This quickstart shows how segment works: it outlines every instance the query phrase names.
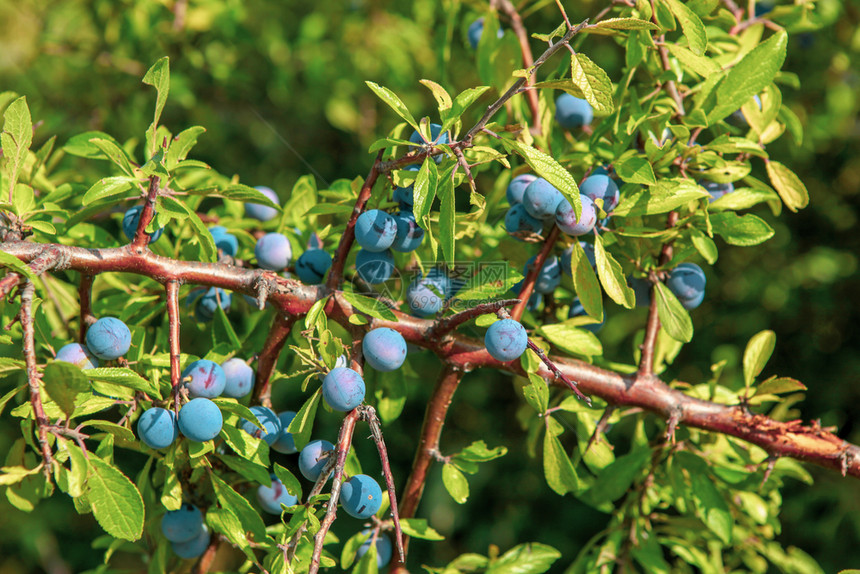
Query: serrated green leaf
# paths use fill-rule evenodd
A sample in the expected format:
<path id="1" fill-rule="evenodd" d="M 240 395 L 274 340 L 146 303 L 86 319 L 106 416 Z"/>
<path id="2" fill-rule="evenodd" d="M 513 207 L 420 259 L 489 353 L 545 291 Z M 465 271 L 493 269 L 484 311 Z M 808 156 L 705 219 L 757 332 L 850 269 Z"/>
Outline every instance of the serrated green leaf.
<path id="1" fill-rule="evenodd" d="M 690 239 L 696 249 L 709 264 L 715 263 L 718 257 L 718 251 L 715 242 L 701 231 L 693 227 L 690 231 Z"/>
<path id="2" fill-rule="evenodd" d="M 70 462 L 70 471 L 67 476 L 67 493 L 74 498 L 81 496 L 86 492 L 86 485 L 90 470 L 90 466 L 87 458 L 83 452 L 78 446 L 70 441 L 64 441 L 64 445 L 69 454 Z"/>
<path id="3" fill-rule="evenodd" d="M 301 500 L 302 496 L 302 492 L 301 485 L 297 477 L 291 472 L 279 464 L 275 463 L 274 470 L 276 476 L 283 484 L 289 493 Z"/>
<path id="4" fill-rule="evenodd" d="M 799 381 L 788 377 L 771 377 L 757 386 L 755 391 L 754 396 L 768 395 L 769 394 L 773 395 L 807 390 L 807 387 Z"/>
<path id="5" fill-rule="evenodd" d="M 466 286 L 454 296 L 457 299 L 464 302 L 480 301 L 482 302 L 504 294 L 523 278 L 519 271 L 512 269 L 506 261 L 478 265 L 478 272 L 470 278 Z"/>
<path id="6" fill-rule="evenodd" d="M 170 83 L 169 58 L 166 56 L 158 60 L 147 72 L 142 80 L 143 83 L 154 87 L 157 92 L 157 96 L 153 122 L 150 127 L 151 132 L 153 137 L 152 142 L 153 146 L 160 147 L 159 143 L 155 141 L 157 126 L 168 96 Z M 150 152 L 153 156 L 157 149 L 151 149 Z"/>
<path id="7" fill-rule="evenodd" d="M 472 443 L 454 456 L 467 461 L 478 462 L 486 462 L 504 456 L 507 452 L 507 447 L 500 446 L 490 449 L 483 440 L 479 440 Z"/>
<path id="8" fill-rule="evenodd" d="M 534 372 L 528 372 L 528 382 L 523 387 L 523 392 L 526 402 L 541 415 L 545 413 L 548 407 L 549 397 L 549 392 L 546 381 Z M 528 349 L 522 356 L 528 358 L 534 354 Z"/>
<path id="9" fill-rule="evenodd" d="M 552 432 L 545 432 L 543 444 L 543 464 L 544 472 L 547 483 L 553 491 L 562 496 L 569 492 L 578 492 L 581 486 L 578 476 L 567 454 L 558 438 Z"/>
<path id="10" fill-rule="evenodd" d="M 807 206 L 809 201 L 809 197 L 807 189 L 803 183 L 794 172 L 784 165 L 775 161 L 770 161 L 766 163 L 767 172 L 771 182 L 787 207 L 794 212 Z"/>
<path id="11" fill-rule="evenodd" d="M 114 466 L 91 453 L 88 460 L 89 466 L 85 495 L 92 508 L 95 518 L 107 533 L 117 538 L 130 541 L 138 540 L 142 535 L 144 520 L 144 505 L 141 495 L 133 483 L 120 471 Z"/>
<path id="12" fill-rule="evenodd" d="M 257 542 L 264 542 L 267 538 L 265 525 L 259 514 L 250 504 L 247 499 L 240 495 L 228 484 L 221 479 L 214 473 L 209 474 L 215 495 L 222 509 L 229 511 L 236 516 L 245 531 L 250 531 Z"/>
<path id="13" fill-rule="evenodd" d="M 101 151 L 105 158 L 111 161 L 121 169 L 127 176 L 133 176 L 133 169 L 127 153 L 113 139 L 101 138 L 94 138 L 89 142 Z"/>
<path id="14" fill-rule="evenodd" d="M 733 522 L 728 505 L 710 477 L 705 474 L 692 474 L 692 487 L 689 492 L 694 501 L 696 514 L 708 528 L 714 532 L 721 539 L 724 544 L 732 544 L 732 528 Z"/>
<path id="15" fill-rule="evenodd" d="M 425 227 L 423 223 L 426 217 L 429 215 L 432 204 L 436 196 L 439 176 L 435 161 L 431 158 L 425 158 L 414 182 L 413 187 L 413 209 L 416 220 L 420 226 Z"/>
<path id="16" fill-rule="evenodd" d="M 661 180 L 656 184 L 635 193 L 626 195 L 613 212 L 613 216 L 630 217 L 638 217 L 644 215 L 652 215 L 666 213 L 695 200 L 710 196 L 707 192 L 691 180 L 668 178 Z"/>
<path id="17" fill-rule="evenodd" d="M 743 360 L 743 368 L 745 384 L 748 388 L 761 372 L 774 351 L 776 342 L 776 334 L 771 330 L 763 330 L 751 337 L 745 349 Z"/>
<path id="18" fill-rule="evenodd" d="M 341 293 L 344 299 L 357 310 L 370 316 L 376 318 L 389 321 L 398 321 L 397 316 L 393 313 L 391 309 L 377 299 L 369 297 L 352 292 L 345 291 Z"/>
<path id="19" fill-rule="evenodd" d="M 82 371 L 83 375 L 89 380 L 104 381 L 146 393 L 153 397 L 160 399 L 162 395 L 159 388 L 151 381 L 142 377 L 137 373 L 128 368 L 122 367 L 117 367 L 111 368 L 102 367 L 94 369 L 89 369 Z"/>
<path id="20" fill-rule="evenodd" d="M 465 475 L 452 464 L 444 464 L 442 472 L 443 483 L 448 492 L 457 503 L 461 504 L 465 503 L 469 495 L 469 486 Z"/>
<path id="21" fill-rule="evenodd" d="M 679 0 L 661 0 L 665 2 L 681 26 L 683 33 L 687 40 L 691 51 L 696 55 L 703 56 L 707 48 L 708 42 L 707 34 L 704 25 L 698 15 L 694 12 L 686 5 Z"/>
<path id="22" fill-rule="evenodd" d="M 131 177 L 123 176 L 115 176 L 111 177 L 103 178 L 87 190 L 82 199 L 82 205 L 87 206 L 99 200 L 118 195 L 129 191 L 135 188 L 136 179 Z"/>
<path id="23" fill-rule="evenodd" d="M 502 144 L 510 151 L 516 151 L 538 175 L 546 180 L 563 194 L 573 208 L 577 220 L 581 215 L 581 205 L 579 188 L 575 180 L 568 171 L 557 162 L 554 158 L 531 146 L 517 141 L 502 139 Z"/>
<path id="24" fill-rule="evenodd" d="M 602 355 L 603 351 L 601 344 L 593 332 L 564 323 L 558 323 L 556 324 L 544 325 L 539 328 L 540 333 L 554 345 L 563 351 L 570 354 L 589 357 Z"/>
<path id="25" fill-rule="evenodd" d="M 578 241 L 572 245 L 570 266 L 575 290 L 584 309 L 588 315 L 598 320 L 603 320 L 603 300 L 602 291 L 593 267 L 587 257 L 583 248 Z"/>
<path id="26" fill-rule="evenodd" d="M 602 237 L 599 235 L 595 235 L 595 256 L 597 267 L 598 275 L 605 291 L 615 302 L 629 309 L 633 308 L 635 304 L 635 295 L 633 291 L 629 286 L 623 274 L 620 264 L 616 261 L 612 255 L 605 250 Z"/>
<path id="27" fill-rule="evenodd" d="M 32 141 L 33 132 L 31 116 L 25 97 L 20 97 L 8 106 L 4 114 L 4 125 L 0 139 L 0 143 L 6 162 L 6 182 L 10 191 L 14 189 L 18 181 L 19 174 Z"/>
<path id="28" fill-rule="evenodd" d="M 387 88 L 370 81 L 365 81 L 366 85 L 386 104 L 394 110 L 396 114 L 414 128 L 418 130 L 418 124 L 403 102 L 394 92 Z"/>
<path id="29" fill-rule="evenodd" d="M 71 416 L 75 409 L 75 402 L 78 394 L 89 390 L 89 384 L 81 369 L 75 365 L 64 362 L 52 362 L 45 367 L 43 377 L 44 389 L 51 398 L 67 416 Z"/>
<path id="30" fill-rule="evenodd" d="M 645 184 L 651 185 L 656 183 L 656 179 L 650 162 L 644 157 L 640 156 L 635 152 L 622 155 L 613 165 L 618 176 L 624 181 L 628 183 Z"/>
<path id="31" fill-rule="evenodd" d="M 612 83 L 605 71 L 579 51 L 571 60 L 571 77 L 573 81 L 580 88 L 585 98 L 593 108 L 595 115 L 601 116 L 611 114 L 615 108 L 612 98 Z"/>
<path id="32" fill-rule="evenodd" d="M 659 27 L 648 21 L 636 18 L 610 18 L 599 22 L 593 25 L 586 26 L 585 31 L 591 31 L 595 29 L 624 30 L 659 30 Z"/>
<path id="33" fill-rule="evenodd" d="M 254 437 L 250 434 L 238 428 L 226 424 L 222 428 L 219 436 L 229 445 L 232 450 L 244 458 L 268 468 L 269 462 L 269 446 L 261 439 Z"/>
<path id="34" fill-rule="evenodd" d="M 697 55 L 685 47 L 672 43 L 668 43 L 667 47 L 670 53 L 676 58 L 688 69 L 704 78 L 718 74 L 722 71 L 719 65 L 711 59 L 703 55 Z"/>
<path id="35" fill-rule="evenodd" d="M 437 102 L 440 113 L 444 110 L 448 109 L 452 107 L 452 101 L 450 96 L 444 88 L 434 81 L 426 79 L 421 79 L 420 83 L 427 87 L 431 92 Z"/>
<path id="36" fill-rule="evenodd" d="M 307 400 L 300 409 L 288 427 L 288 432 L 292 434 L 296 448 L 300 450 L 308 443 L 321 395 L 321 389 L 317 389 Z"/>
<path id="37" fill-rule="evenodd" d="M 218 454 L 217 457 L 229 468 L 247 479 L 258 483 L 265 486 L 269 486 L 271 482 L 268 469 L 264 466 L 246 459 L 242 457 L 225 454 Z"/>
<path id="38" fill-rule="evenodd" d="M 664 283 L 658 281 L 655 285 L 654 292 L 657 298 L 657 308 L 662 328 L 664 329 L 669 336 L 678 341 L 685 342 L 691 341 L 693 334 L 693 326 L 689 313 L 678 300 L 676 296 L 671 291 Z"/>
<path id="39" fill-rule="evenodd" d="M 772 237 L 775 232 L 764 220 L 752 214 L 740 216 L 733 212 L 723 212 L 710 215 L 711 224 L 713 228 L 713 232 L 721 236 L 729 245 L 748 246 L 757 245 Z"/>
<path id="40" fill-rule="evenodd" d="M 170 143 L 165 162 L 167 168 L 171 170 L 176 167 L 179 162 L 186 159 L 189 152 L 196 144 L 200 135 L 206 132 L 205 128 L 201 126 L 192 126 L 179 133 Z"/>
<path id="41" fill-rule="evenodd" d="M 202 261 L 212 263 L 217 262 L 217 248 L 211 233 L 208 228 L 202 221 L 196 212 L 188 207 L 184 202 L 177 201 L 172 205 L 186 212 L 187 221 L 191 224 L 192 229 L 200 247 Z"/>

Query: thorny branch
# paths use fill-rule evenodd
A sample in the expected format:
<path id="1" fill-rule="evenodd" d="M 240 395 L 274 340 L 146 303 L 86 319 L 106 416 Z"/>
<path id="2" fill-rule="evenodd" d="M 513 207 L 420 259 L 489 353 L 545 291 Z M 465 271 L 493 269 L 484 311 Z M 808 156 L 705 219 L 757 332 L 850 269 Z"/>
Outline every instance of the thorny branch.
<path id="1" fill-rule="evenodd" d="M 20 321 L 23 329 L 23 350 L 25 358 L 31 405 L 33 409 L 34 416 L 38 429 L 39 441 L 43 459 L 43 469 L 46 479 L 50 480 L 50 474 L 52 470 L 52 457 L 51 448 L 48 442 L 48 429 L 50 422 L 45 413 L 41 399 L 40 390 L 41 386 L 40 382 L 41 376 L 38 371 L 35 350 L 35 341 L 33 319 L 33 298 L 35 289 L 32 282 L 27 281 L 22 289 L 21 296 Z"/>

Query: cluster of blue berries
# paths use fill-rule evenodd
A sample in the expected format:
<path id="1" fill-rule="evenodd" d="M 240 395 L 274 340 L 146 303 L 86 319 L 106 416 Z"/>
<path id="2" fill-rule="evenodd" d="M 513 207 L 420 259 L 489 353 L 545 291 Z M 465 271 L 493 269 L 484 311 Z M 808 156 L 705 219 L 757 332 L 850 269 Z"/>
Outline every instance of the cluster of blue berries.
<path id="1" fill-rule="evenodd" d="M 127 353 L 131 344 L 131 332 L 125 323 L 117 318 L 105 317 L 98 320 L 88 328 L 85 338 L 85 345 L 74 343 L 67 344 L 58 350 L 55 360 L 74 364 L 83 369 L 91 369 L 99 367 L 99 359 L 109 361 L 118 359 Z"/>
<path id="2" fill-rule="evenodd" d="M 204 523 L 203 515 L 199 508 L 186 502 L 176 511 L 168 511 L 161 519 L 161 530 L 166 539 L 170 541 L 174 552 L 183 559 L 193 559 L 202 555 L 210 543 L 211 535 L 207 527 Z"/>

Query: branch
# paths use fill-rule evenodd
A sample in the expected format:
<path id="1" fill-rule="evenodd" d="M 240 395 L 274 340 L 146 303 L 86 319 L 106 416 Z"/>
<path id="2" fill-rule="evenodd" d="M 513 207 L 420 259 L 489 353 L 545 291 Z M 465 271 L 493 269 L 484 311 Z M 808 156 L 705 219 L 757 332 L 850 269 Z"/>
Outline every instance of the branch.
<path id="1" fill-rule="evenodd" d="M 463 370 L 449 364 L 445 366 L 440 374 L 426 408 L 419 443 L 409 476 L 403 492 L 400 514 L 401 519 L 414 517 L 425 486 L 428 471 L 434 459 L 434 455 L 439 449 L 439 441 L 447 413 L 454 394 L 464 374 Z M 392 574 L 404 568 L 405 558 L 401 559 L 395 555 L 391 569 Z M 409 537 L 403 536 L 404 554 L 408 549 Z"/>
<path id="2" fill-rule="evenodd" d="M 181 388 L 180 353 L 180 322 L 178 297 L 179 285 L 178 281 L 174 280 L 169 280 L 166 284 L 166 292 L 169 329 L 168 335 L 169 343 L 170 365 L 170 379 L 173 392 L 174 406 L 174 410 L 177 416 L 179 412 L 179 396 Z"/>
<path id="3" fill-rule="evenodd" d="M 258 361 L 255 384 L 252 396 L 252 403 L 258 403 L 271 409 L 271 401 L 270 396 L 271 392 L 270 381 L 279 357 L 288 336 L 297 317 L 293 315 L 287 316 L 277 313 L 273 321 L 272 327 L 259 356 Z"/>
<path id="4" fill-rule="evenodd" d="M 582 393 L 576 384 L 565 375 L 544 352 L 541 348 L 536 345 L 531 339 L 528 339 L 527 344 L 530 349 L 535 352 L 548 369 L 580 398 L 580 399 L 590 407 L 592 403 L 591 399 Z"/>
<path id="5" fill-rule="evenodd" d="M 48 442 L 47 430 L 50 424 L 43 407 L 40 394 L 40 382 L 41 376 L 38 371 L 35 353 L 35 341 L 32 308 L 33 303 L 34 287 L 33 282 L 27 281 L 22 290 L 21 297 L 20 320 L 23 330 L 23 350 L 25 358 L 28 382 L 30 393 L 30 400 L 38 429 L 39 441 L 42 453 L 43 463 L 43 470 L 46 480 L 50 480 L 52 468 L 52 457 L 51 448 Z"/>
<path id="6" fill-rule="evenodd" d="M 523 67 L 527 69 L 531 68 L 534 64 L 533 56 L 529 42 L 528 34 L 523 24 L 521 16 L 514 5 L 508 0 L 500 0 L 500 7 L 510 19 L 511 28 L 515 34 L 519 42 L 522 55 Z M 535 90 L 529 89 L 525 92 L 532 116 L 532 133 L 539 136 L 541 132 L 541 123 L 540 119 L 538 94 Z M 528 78 L 526 84 L 530 87 L 535 84 L 535 78 L 533 73 Z"/>
<path id="7" fill-rule="evenodd" d="M 439 318 L 435 323 L 429 334 L 430 338 L 439 339 L 452 332 L 458 327 L 468 321 L 481 315 L 488 314 L 495 314 L 499 309 L 513 305 L 519 302 L 519 299 L 507 299 L 487 303 L 483 303 L 471 308 L 447 317 Z"/>
<path id="8" fill-rule="evenodd" d="M 676 83 L 672 80 L 668 80 L 665 85 L 667 91 L 674 101 L 677 109 L 677 115 L 681 116 L 685 115 L 683 99 L 678 91 Z M 671 67 L 668 50 L 665 46 L 665 35 L 661 33 L 656 42 L 658 51 L 664 71 L 671 71 Z M 656 17 L 656 8 L 654 0 L 650 0 L 650 5 L 652 12 L 651 20 L 654 24 L 660 27 Z"/>
<path id="9" fill-rule="evenodd" d="M 657 337 L 660 327 L 660 323 L 657 305 L 656 289 L 653 281 L 658 281 L 657 275 L 651 275 L 651 280 L 649 309 L 644 340 L 641 349 L 641 354 L 638 372 L 640 376 L 653 375 L 653 362 Z M 672 241 L 662 244 L 659 260 L 659 266 L 664 266 L 671 260 L 673 252 Z M 666 228 L 670 229 L 675 226 L 678 220 L 678 212 L 672 211 L 668 216 Z"/>
<path id="10" fill-rule="evenodd" d="M 518 295 L 520 299 L 519 303 L 515 306 L 511 312 L 512 319 L 519 321 L 524 311 L 533 292 L 536 280 L 560 234 L 560 229 L 554 223 L 552 229 L 545 241 L 543 247 L 534 260 L 523 281 Z"/>
<path id="11" fill-rule="evenodd" d="M 57 248 L 62 246 L 43 245 L 44 249 L 35 257 L 29 261 L 30 269 L 34 275 L 40 275 L 49 269 L 61 267 L 65 267 L 64 262 L 64 250 Z M 12 272 L 6 275 L 0 282 L 0 300 L 3 300 L 14 287 L 18 285 L 23 278 L 19 273 Z M 2 251 L 7 251 L 5 246 L 18 244 L 19 242 L 12 242 L 8 243 L 0 243 L 3 247 Z M 28 243 L 20 242 L 22 245 L 33 245 Z"/>
<path id="12" fill-rule="evenodd" d="M 79 341 L 82 345 L 85 341 L 86 332 L 88 328 L 96 319 L 92 312 L 92 288 L 95 278 L 93 275 L 84 273 L 81 277 L 78 292 L 80 303 L 80 314 L 79 337 Z"/>
<path id="13" fill-rule="evenodd" d="M 578 360 L 552 356 L 553 363 L 587 395 L 596 396 L 619 407 L 640 407 L 668 420 L 677 409 L 681 411 L 677 423 L 733 436 L 760 446 L 771 455 L 791 457 L 860 477 L 860 447 L 850 444 L 815 424 L 803 425 L 799 421 L 781 422 L 750 412 L 742 407 L 725 405 L 694 398 L 668 386 L 657 377 L 624 376 Z M 227 265 L 180 261 L 157 256 L 148 250 L 136 255 L 126 248 L 90 249 L 53 244 L 0 243 L 0 249 L 29 263 L 49 250 L 61 251 L 65 267 L 80 272 L 129 272 L 166 281 L 173 278 L 189 283 L 222 288 L 254 296 L 256 280 L 270 274 L 277 287 L 270 297 L 272 304 L 283 312 L 297 317 L 307 313 L 315 301 L 329 293 L 323 286 L 309 286 L 259 270 L 244 269 Z M 407 342 L 434 351 L 442 362 L 467 371 L 484 367 L 525 375 L 518 362 L 503 363 L 491 358 L 482 342 L 459 334 L 450 334 L 443 342 L 428 337 L 435 321 L 420 319 L 393 309 L 398 321 L 373 320 L 366 328 L 388 327 L 401 333 Z M 348 321 L 340 306 L 334 305 L 329 319 L 348 326 Z M 547 368 L 538 373 L 547 380 L 554 381 L 556 376 Z"/>
<path id="14" fill-rule="evenodd" d="M 155 204 L 159 188 L 160 177 L 154 175 L 150 177 L 147 197 L 142 211 L 140 215 L 138 225 L 135 236 L 130 245 L 134 248 L 139 250 L 146 247 L 149 243 L 150 237 L 145 230 L 153 218 L 155 213 Z"/>

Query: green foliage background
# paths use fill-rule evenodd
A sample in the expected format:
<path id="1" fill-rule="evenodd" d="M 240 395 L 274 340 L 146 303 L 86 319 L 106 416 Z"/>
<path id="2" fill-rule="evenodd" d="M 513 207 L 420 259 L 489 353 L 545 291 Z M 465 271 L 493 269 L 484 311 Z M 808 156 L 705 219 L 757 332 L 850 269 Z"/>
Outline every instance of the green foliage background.
<path id="1" fill-rule="evenodd" d="M 390 87 L 414 110 L 430 115 L 435 106 L 418 79 L 430 78 L 455 92 L 482 83 L 464 35 L 467 27 L 486 7 L 483 3 L 448 0 L 332 0 L 327 2 L 231 0 L 128 0 L 0 1 L 0 89 L 26 94 L 34 120 L 41 120 L 34 142 L 40 146 L 45 134 L 58 134 L 58 144 L 86 129 L 107 131 L 121 139 L 142 133 L 151 120 L 152 94 L 139 80 L 150 64 L 166 54 L 171 60 L 171 96 L 162 122 L 178 130 L 195 124 L 207 127 L 194 156 L 249 184 L 273 186 L 284 197 L 299 176 L 314 172 L 319 183 L 366 174 L 373 160 L 366 147 L 397 121 L 364 84 L 367 79 Z M 690 382 L 706 379 L 712 363 L 726 359 L 727 369 L 739 371 L 743 347 L 751 335 L 769 327 L 779 335 L 774 356 L 765 373 L 793 376 L 810 387 L 805 402 L 783 412 L 785 420 L 800 417 L 838 426 L 844 439 L 860 442 L 860 353 L 858 274 L 860 195 L 860 7 L 856 2 L 817 1 L 816 31 L 793 30 L 785 68 L 800 76 L 800 89 L 783 89 L 784 99 L 801 119 L 807 136 L 800 147 L 783 137 L 769 152 L 795 171 L 809 188 L 811 201 L 808 209 L 776 219 L 758 211 L 777 231 L 775 238 L 752 249 L 725 249 L 709 278 L 708 297 L 694 316 L 697 338 L 681 352 L 669 374 Z M 484 372 L 466 378 L 451 411 L 442 447 L 452 452 L 479 437 L 512 451 L 469 480 L 474 495 L 460 507 L 445 493 L 436 469 L 419 512 L 452 541 L 456 552 L 486 548 L 492 541 L 504 548 L 525 540 L 542 541 L 563 551 L 565 565 L 608 518 L 568 497 L 560 499 L 545 488 L 539 462 L 525 466 L 525 436 L 514 422 L 518 403 L 510 377 Z M 784 493 L 782 543 L 802 547 L 828 571 L 860 565 L 860 499 L 856 482 L 813 468 L 816 485 L 791 484 Z M 90 516 L 77 516 L 68 498 L 52 497 L 29 516 L 0 501 L 0 574 L 54 569 L 50 561 L 59 555 L 75 573 L 97 566 L 101 557 L 88 544 L 101 531 Z M 613 315 L 613 306 L 601 337 L 608 357 L 630 355 L 633 334 L 644 322 L 644 311 Z M 410 395 L 406 415 L 386 430 L 392 450 L 411 453 L 429 386 Z M 613 43 L 594 40 L 588 54 L 616 80 L 625 55 Z M 69 181 L 92 181 L 91 164 L 69 157 L 61 164 Z M 559 23 L 550 9 L 533 16 L 525 12 L 528 30 L 546 32 Z M 438 566 L 451 558 L 425 542 L 413 541 L 413 553 Z M 602 2 L 566 2 L 572 21 L 597 13 Z M 17 430 L 7 419 L 0 430 L 0 452 L 5 452 Z M 395 475 L 405 479 L 411 457 L 396 460 Z M 500 69 L 520 67 L 514 51 Z M 488 191 L 495 182 L 479 177 L 478 186 Z M 343 538 L 353 534 L 339 522 L 335 529 Z M 428 361 L 426 373 L 440 369 Z"/>

